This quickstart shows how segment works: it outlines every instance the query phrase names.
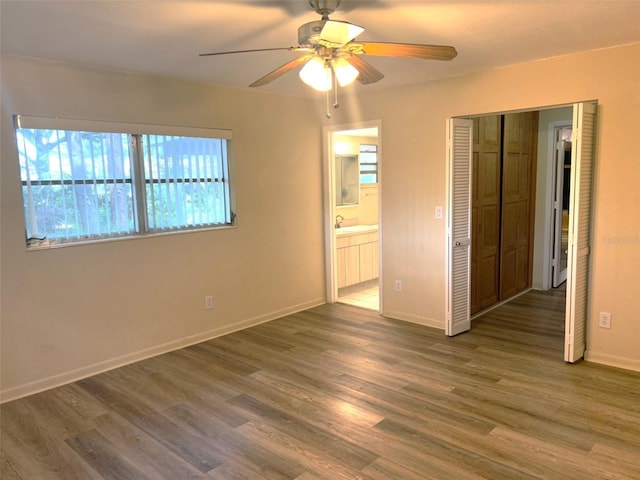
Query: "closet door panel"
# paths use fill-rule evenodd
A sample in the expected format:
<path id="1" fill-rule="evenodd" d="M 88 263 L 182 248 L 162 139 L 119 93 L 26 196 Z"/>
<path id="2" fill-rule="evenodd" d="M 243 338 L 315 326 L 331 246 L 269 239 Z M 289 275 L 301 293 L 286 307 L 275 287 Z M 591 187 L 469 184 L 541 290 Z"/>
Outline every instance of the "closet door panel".
<path id="1" fill-rule="evenodd" d="M 471 247 L 472 182 L 473 148 L 472 138 L 473 121 L 466 119 L 452 118 L 447 121 L 447 190 L 446 285 L 445 312 L 445 335 L 453 336 L 471 329 L 470 314 L 470 281 Z"/>
<path id="2" fill-rule="evenodd" d="M 471 254 L 470 263 L 470 314 L 478 312 L 481 308 L 480 301 L 480 289 L 481 283 L 479 277 L 480 267 L 479 263 L 481 246 L 481 242 L 477 240 L 479 236 L 480 215 L 479 210 L 481 209 L 479 199 L 479 180 L 478 176 L 479 160 L 479 153 L 477 150 L 477 144 L 474 143 L 472 158 L 471 200 L 472 204 L 471 211 L 471 246 L 470 250 Z M 474 120 L 473 135 L 474 141 L 477 141 L 478 137 L 479 122 Z"/>
<path id="3" fill-rule="evenodd" d="M 503 163 L 501 245 L 500 259 L 501 263 L 500 299 L 504 300 L 522 291 L 530 286 L 532 245 L 531 234 L 531 226 L 533 221 L 532 198 L 534 191 L 535 139 L 537 139 L 537 112 L 527 112 L 526 113 L 510 114 L 504 116 L 504 124 Z"/>
<path id="4" fill-rule="evenodd" d="M 475 313 L 482 309 L 495 304 L 498 300 L 499 273 L 498 269 L 499 263 L 501 171 L 501 117 L 496 115 L 474 119 L 474 161 L 472 174 L 473 178 L 472 213 L 472 292 L 471 313 Z"/>

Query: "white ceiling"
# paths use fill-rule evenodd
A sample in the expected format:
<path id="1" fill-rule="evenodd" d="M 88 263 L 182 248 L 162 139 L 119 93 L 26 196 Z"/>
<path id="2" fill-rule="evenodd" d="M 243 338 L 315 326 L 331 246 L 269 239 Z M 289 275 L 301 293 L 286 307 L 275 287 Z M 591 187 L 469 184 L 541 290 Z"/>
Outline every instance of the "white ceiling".
<path id="1" fill-rule="evenodd" d="M 134 72 L 141 72 L 243 88 L 298 55 L 287 51 L 252 53 L 199 58 L 199 53 L 233 50 L 296 46 L 297 28 L 302 24 L 319 18 L 306 0 L 198 1 L 133 0 L 127 1 L 103 0 L 0 0 L 0 45 L 3 53 Z M 386 75 L 376 84 L 348 87 L 370 91 L 416 83 L 576 52 L 640 42 L 640 0 L 546 0 L 500 1 L 344 0 L 331 18 L 358 24 L 367 29 L 357 40 L 454 45 L 459 55 L 450 62 L 374 57 L 363 57 Z M 307 95 L 313 92 L 300 81 L 295 72 L 291 72 L 259 90 L 287 95 Z"/>

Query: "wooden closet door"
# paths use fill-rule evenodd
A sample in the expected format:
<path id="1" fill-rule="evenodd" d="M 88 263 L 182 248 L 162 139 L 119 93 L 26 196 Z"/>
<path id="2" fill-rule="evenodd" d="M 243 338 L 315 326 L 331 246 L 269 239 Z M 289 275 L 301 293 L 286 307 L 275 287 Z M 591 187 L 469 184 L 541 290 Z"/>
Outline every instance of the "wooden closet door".
<path id="1" fill-rule="evenodd" d="M 533 242 L 532 236 L 535 161 L 537 134 L 537 112 L 526 112 L 522 113 L 504 115 L 503 146 L 502 219 L 500 271 L 500 299 L 504 300 L 531 286 L 531 259 Z"/>
<path id="2" fill-rule="evenodd" d="M 498 302 L 499 274 L 500 207 L 501 159 L 501 116 L 495 115 L 474 119 L 474 139 L 472 181 L 472 241 L 471 264 L 471 314 L 475 313 Z"/>

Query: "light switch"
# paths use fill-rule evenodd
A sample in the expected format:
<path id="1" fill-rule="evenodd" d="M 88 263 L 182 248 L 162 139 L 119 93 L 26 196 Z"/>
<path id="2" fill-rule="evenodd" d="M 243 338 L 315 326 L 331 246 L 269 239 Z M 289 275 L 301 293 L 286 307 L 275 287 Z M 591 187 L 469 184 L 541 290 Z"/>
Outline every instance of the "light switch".
<path id="1" fill-rule="evenodd" d="M 441 206 L 436 206 L 435 209 L 435 218 L 438 219 L 442 219 L 443 217 L 443 207 Z"/>

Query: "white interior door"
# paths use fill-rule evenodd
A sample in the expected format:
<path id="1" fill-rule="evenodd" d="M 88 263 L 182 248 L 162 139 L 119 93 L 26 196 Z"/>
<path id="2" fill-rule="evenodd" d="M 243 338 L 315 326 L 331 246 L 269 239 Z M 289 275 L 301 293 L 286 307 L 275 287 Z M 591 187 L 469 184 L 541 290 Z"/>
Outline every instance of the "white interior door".
<path id="1" fill-rule="evenodd" d="M 447 336 L 453 336 L 470 329 L 470 284 L 471 236 L 471 175 L 473 146 L 472 141 L 472 134 L 473 122 L 467 119 L 449 119 L 447 127 L 448 169 L 447 221 L 446 258 L 446 309 L 445 332 Z"/>
<path id="2" fill-rule="evenodd" d="M 582 358 L 586 349 L 586 329 L 587 321 L 591 224 L 591 206 L 593 175 L 596 116 L 596 103 L 579 103 L 574 105 L 573 118 L 573 134 L 571 168 L 568 252 L 564 361 L 574 362 Z"/>
<path id="3" fill-rule="evenodd" d="M 565 181 L 565 175 L 570 175 L 570 169 L 565 169 L 565 155 L 571 154 L 571 143 L 567 141 L 562 140 L 562 134 L 566 129 L 568 134 L 572 131 L 569 127 L 555 128 L 555 149 L 554 162 L 555 172 L 554 176 L 555 180 L 554 188 L 553 209 L 553 228 L 554 232 L 553 237 L 552 278 L 552 286 L 556 288 L 566 281 L 567 275 L 568 235 L 568 230 L 565 224 L 565 209 L 567 208 L 564 204 L 565 195 L 569 194 L 569 189 Z"/>

